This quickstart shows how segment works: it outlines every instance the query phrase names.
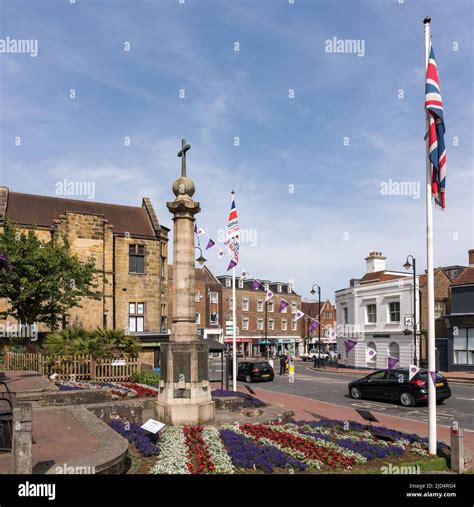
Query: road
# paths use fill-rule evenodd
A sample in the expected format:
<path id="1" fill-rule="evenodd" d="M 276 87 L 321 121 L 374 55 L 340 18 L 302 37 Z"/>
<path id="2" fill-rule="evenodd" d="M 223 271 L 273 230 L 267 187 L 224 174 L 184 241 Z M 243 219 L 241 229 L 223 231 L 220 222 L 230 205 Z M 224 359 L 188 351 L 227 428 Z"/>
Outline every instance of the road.
<path id="1" fill-rule="evenodd" d="M 355 409 L 363 409 L 420 421 L 428 421 L 428 407 L 424 405 L 412 407 L 404 407 L 395 403 L 366 400 L 354 400 L 348 396 L 347 383 L 359 377 L 348 374 L 329 373 L 317 372 L 311 369 L 308 363 L 297 360 L 295 364 L 295 382 L 290 384 L 288 376 L 279 376 L 278 372 L 273 382 L 261 382 L 252 384 L 252 387 L 304 397 Z M 451 426 L 456 420 L 460 427 L 474 432 L 474 385 L 451 384 L 452 397 L 437 407 L 438 425 Z M 220 364 L 214 363 L 211 368 L 214 378 L 220 377 Z M 238 383 L 245 386 L 244 382 Z"/>

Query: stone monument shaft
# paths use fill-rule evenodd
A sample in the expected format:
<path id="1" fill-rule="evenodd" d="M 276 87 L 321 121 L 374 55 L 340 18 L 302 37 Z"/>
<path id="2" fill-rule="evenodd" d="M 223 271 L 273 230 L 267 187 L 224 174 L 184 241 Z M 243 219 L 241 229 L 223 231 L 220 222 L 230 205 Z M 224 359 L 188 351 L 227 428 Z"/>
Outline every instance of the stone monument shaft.
<path id="1" fill-rule="evenodd" d="M 214 420 L 214 403 L 211 397 L 211 390 L 208 377 L 208 358 L 209 350 L 207 342 L 198 338 L 195 320 L 195 278 L 194 217 L 200 210 L 200 204 L 192 199 L 195 189 L 194 182 L 186 176 L 186 152 L 191 148 L 183 138 L 182 149 L 177 153 L 182 159 L 182 174 L 173 184 L 173 191 L 176 196 L 175 200 L 167 203 L 168 210 L 174 215 L 173 262 L 173 312 L 170 342 L 161 346 L 161 374 L 159 394 L 156 404 L 156 415 L 159 420 L 168 424 L 200 424 Z"/>

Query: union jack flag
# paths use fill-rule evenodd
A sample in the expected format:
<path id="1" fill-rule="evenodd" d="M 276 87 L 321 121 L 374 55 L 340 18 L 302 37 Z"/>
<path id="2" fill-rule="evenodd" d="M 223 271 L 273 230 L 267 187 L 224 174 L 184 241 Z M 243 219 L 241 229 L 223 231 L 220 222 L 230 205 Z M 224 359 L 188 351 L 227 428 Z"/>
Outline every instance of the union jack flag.
<path id="1" fill-rule="evenodd" d="M 437 205 L 443 209 L 445 208 L 446 161 L 446 151 L 444 139 L 445 129 L 443 114 L 443 105 L 440 90 L 437 66 L 433 49 L 430 44 L 430 51 L 428 65 L 426 71 L 425 102 L 425 109 L 428 115 L 429 121 L 429 157 L 431 164 L 431 182 L 432 194 Z"/>
<path id="2" fill-rule="evenodd" d="M 236 193 L 232 192 L 232 199 L 231 208 L 227 225 L 226 234 L 226 244 L 232 258 L 235 263 L 238 264 L 239 258 L 239 239 L 240 231 L 235 202 L 235 194 Z"/>

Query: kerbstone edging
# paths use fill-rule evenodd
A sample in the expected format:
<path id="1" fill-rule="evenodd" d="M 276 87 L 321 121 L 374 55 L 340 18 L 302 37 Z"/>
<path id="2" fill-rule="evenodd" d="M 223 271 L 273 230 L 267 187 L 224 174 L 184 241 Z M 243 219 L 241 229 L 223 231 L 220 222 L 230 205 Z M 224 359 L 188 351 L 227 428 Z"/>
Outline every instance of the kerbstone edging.
<path id="1" fill-rule="evenodd" d="M 82 406 L 70 406 L 62 408 L 67 411 L 94 437 L 99 441 L 100 445 L 99 449 L 91 455 L 85 457 L 68 463 L 68 467 L 73 467 L 77 469 L 87 469 L 94 467 L 95 474 L 111 474 L 122 473 L 124 469 L 126 456 L 129 446 L 128 441 L 113 430 L 105 423 Z M 54 475 L 54 467 L 45 473 Z"/>

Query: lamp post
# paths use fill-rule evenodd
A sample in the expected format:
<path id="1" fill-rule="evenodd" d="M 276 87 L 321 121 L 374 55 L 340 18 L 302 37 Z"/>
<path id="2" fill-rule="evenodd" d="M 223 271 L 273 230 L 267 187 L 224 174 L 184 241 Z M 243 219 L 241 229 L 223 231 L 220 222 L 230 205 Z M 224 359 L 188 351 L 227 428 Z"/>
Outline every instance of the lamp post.
<path id="1" fill-rule="evenodd" d="M 413 364 L 417 367 L 417 323 L 416 300 L 416 259 L 412 255 L 408 255 L 405 264 L 402 266 L 407 270 L 413 267 L 413 331 L 414 343 Z M 411 262 L 409 261 L 411 257 Z"/>
<path id="2" fill-rule="evenodd" d="M 318 363 L 318 368 L 320 368 L 321 350 L 321 322 L 320 324 L 321 318 L 321 289 L 319 285 L 318 284 L 314 284 L 310 292 L 313 296 L 316 292 L 314 288 L 315 287 L 319 288 L 318 289 L 318 308 L 319 316 L 318 337 L 318 357 L 317 355 Z"/>
<path id="3" fill-rule="evenodd" d="M 207 259 L 204 258 L 201 247 L 199 246 L 195 246 L 195 249 L 199 249 L 200 253 L 200 255 L 196 260 L 201 266 L 204 265 L 205 262 L 207 262 Z"/>

